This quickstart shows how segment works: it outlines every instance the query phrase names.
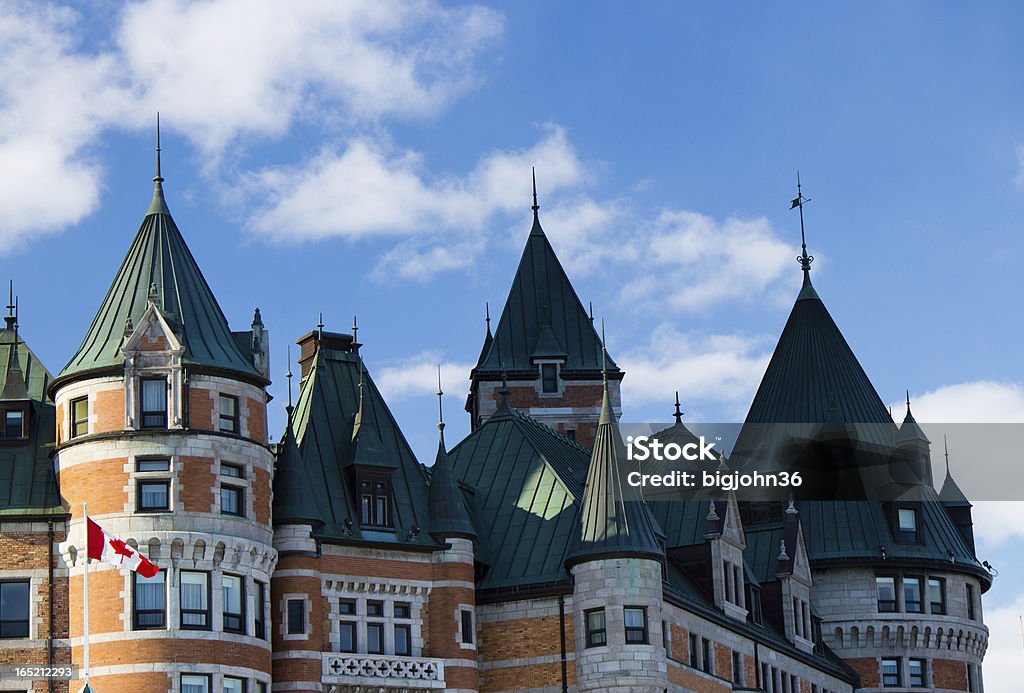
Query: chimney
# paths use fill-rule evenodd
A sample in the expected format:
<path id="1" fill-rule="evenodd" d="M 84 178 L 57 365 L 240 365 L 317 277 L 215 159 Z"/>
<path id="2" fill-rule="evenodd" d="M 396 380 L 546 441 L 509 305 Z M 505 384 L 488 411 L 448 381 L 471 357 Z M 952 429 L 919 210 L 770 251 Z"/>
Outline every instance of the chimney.
<path id="1" fill-rule="evenodd" d="M 300 386 L 306 379 L 318 347 L 326 349 L 347 352 L 358 351 L 358 344 L 353 350 L 353 338 L 351 334 L 314 330 L 299 338 L 296 343 L 300 348 L 298 363 L 300 367 Z"/>

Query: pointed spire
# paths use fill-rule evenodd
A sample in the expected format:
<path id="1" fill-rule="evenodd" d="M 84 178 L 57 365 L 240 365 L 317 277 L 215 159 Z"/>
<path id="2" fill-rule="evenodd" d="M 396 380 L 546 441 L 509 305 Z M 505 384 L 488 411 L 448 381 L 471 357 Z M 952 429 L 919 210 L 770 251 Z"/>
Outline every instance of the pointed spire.
<path id="1" fill-rule="evenodd" d="M 13 297 L 12 306 L 8 306 L 11 315 L 7 318 L 7 325 L 13 329 L 13 343 L 8 355 L 8 359 L 2 392 L 0 392 L 0 400 L 13 401 L 29 399 L 29 395 L 23 371 L 20 364 L 18 326 L 18 297 Z M 13 284 L 11 290 L 13 294 Z"/>
<path id="2" fill-rule="evenodd" d="M 682 423 L 683 412 L 681 411 L 681 407 L 678 390 L 675 390 L 675 409 L 674 416 L 676 425 Z"/>
<path id="3" fill-rule="evenodd" d="M 430 485 L 428 491 L 429 517 L 429 531 L 437 540 L 442 541 L 447 538 L 458 537 L 475 539 L 477 535 L 470 515 L 466 508 L 463 496 L 450 464 L 445 445 L 443 433 L 444 429 L 441 378 L 441 370 L 438 364 L 438 385 L 437 392 L 439 411 L 438 429 L 439 433 L 438 450 L 431 471 Z"/>
<path id="4" fill-rule="evenodd" d="M 949 453 L 948 442 L 946 434 L 944 432 L 943 436 L 944 444 L 944 451 L 946 471 L 946 476 L 949 477 L 950 476 Z"/>
<path id="5" fill-rule="evenodd" d="M 293 374 L 291 368 L 291 345 L 287 345 L 287 370 L 285 375 L 287 382 L 287 389 L 288 403 L 286 408 L 290 419 L 293 407 L 292 390 L 292 380 Z"/>
<path id="6" fill-rule="evenodd" d="M 355 315 L 353 316 L 352 337 L 352 342 L 354 347 L 358 349 L 359 344 L 358 341 L 358 329 L 357 316 Z"/>
<path id="7" fill-rule="evenodd" d="M 803 206 L 811 199 L 803 197 L 799 173 L 797 171 L 798 187 L 798 194 L 796 198 L 792 200 L 790 209 L 799 208 L 801 228 L 801 246 L 802 250 L 801 255 L 797 257 L 797 261 L 799 262 L 804 273 L 804 285 L 810 284 L 809 273 L 814 257 L 807 254 L 807 250 L 803 211 Z"/>
<path id="8" fill-rule="evenodd" d="M 535 217 L 537 217 L 539 212 L 539 206 L 538 201 L 536 180 L 535 167 L 531 167 L 532 175 L 533 199 L 532 211 L 533 211 Z"/>
<path id="9" fill-rule="evenodd" d="M 907 414 L 906 412 L 907 417 L 912 417 L 911 410 L 911 406 L 909 392 L 909 388 L 906 391 L 906 398 Z"/>
<path id="10" fill-rule="evenodd" d="M 589 320 L 592 324 L 594 321 L 593 302 L 589 300 Z"/>
<path id="11" fill-rule="evenodd" d="M 9 302 L 7 306 L 8 315 L 5 318 L 6 325 L 7 329 L 13 329 L 16 321 L 15 312 L 15 308 L 13 290 L 13 278 L 9 282 Z"/>
<path id="12" fill-rule="evenodd" d="M 603 385 L 606 395 L 608 390 L 607 367 L 607 351 L 606 347 L 605 324 L 604 320 L 602 317 L 601 338 L 602 362 L 602 375 Z"/>
<path id="13" fill-rule="evenodd" d="M 492 338 L 491 325 L 491 321 L 489 313 L 489 302 L 485 302 L 485 314 L 486 332 L 488 338 Z"/>
<path id="14" fill-rule="evenodd" d="M 438 399 L 439 417 L 437 426 L 439 431 L 439 437 L 443 447 L 443 433 L 445 425 L 443 418 L 443 394 L 441 380 L 441 367 L 439 363 L 437 367 L 438 382 L 438 386 L 436 395 Z"/>
<path id="15" fill-rule="evenodd" d="M 323 322 L 323 316 L 321 311 L 318 317 L 317 329 L 318 333 L 318 340 L 322 342 L 324 325 Z"/>
<path id="16" fill-rule="evenodd" d="M 156 136 L 155 159 L 155 175 L 152 179 L 154 183 L 154 191 L 153 198 L 147 212 L 147 216 L 150 214 L 169 214 L 164 197 L 162 185 L 164 178 L 162 177 L 161 164 L 160 125 L 159 111 L 156 115 Z"/>

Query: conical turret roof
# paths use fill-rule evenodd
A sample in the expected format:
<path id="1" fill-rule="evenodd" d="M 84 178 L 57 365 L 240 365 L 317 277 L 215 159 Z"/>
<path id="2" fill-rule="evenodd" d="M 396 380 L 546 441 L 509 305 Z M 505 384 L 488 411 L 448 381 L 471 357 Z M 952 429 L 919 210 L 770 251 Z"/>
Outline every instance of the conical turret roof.
<path id="1" fill-rule="evenodd" d="M 429 491 L 429 525 L 431 534 L 439 540 L 449 537 L 461 536 L 466 538 L 475 539 L 477 535 L 462 493 L 454 476 L 445 446 L 442 431 L 439 437 L 438 450 L 431 472 Z"/>

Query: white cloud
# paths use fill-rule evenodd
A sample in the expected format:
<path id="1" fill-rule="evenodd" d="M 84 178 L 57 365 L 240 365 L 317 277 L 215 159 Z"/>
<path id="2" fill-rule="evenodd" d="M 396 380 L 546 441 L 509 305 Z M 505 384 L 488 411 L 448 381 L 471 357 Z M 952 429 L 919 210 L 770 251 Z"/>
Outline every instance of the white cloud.
<path id="1" fill-rule="evenodd" d="M 912 410 L 918 422 L 943 423 L 974 423 L 978 424 L 999 423 L 1024 423 L 1024 387 L 1016 383 L 985 380 L 943 386 L 920 395 L 912 394 Z M 899 411 L 904 402 L 893 404 L 894 411 Z"/>
<path id="2" fill-rule="evenodd" d="M 778 238 L 768 220 L 764 218 L 746 220 L 729 217 L 722 222 L 693 211 L 668 210 L 661 213 L 644 232 L 640 255 L 644 262 L 643 272 L 637 272 L 637 278 L 622 288 L 621 299 L 627 302 L 650 302 L 656 297 L 659 305 L 683 311 L 701 311 L 727 300 L 749 299 L 768 290 L 789 268 L 794 256 L 792 248 Z"/>
<path id="3" fill-rule="evenodd" d="M 1020 690 L 1020 666 L 1022 637 L 1020 617 L 1024 610 L 1024 594 L 1019 594 L 1013 603 L 988 611 L 985 615 L 985 622 L 989 629 L 989 639 L 988 648 L 985 655 L 983 676 L 985 689 L 997 693 Z"/>
<path id="4" fill-rule="evenodd" d="M 671 325 L 662 324 L 654 330 L 648 343 L 617 356 L 617 361 L 627 374 L 622 383 L 623 401 L 635 404 L 666 401 L 672 391 L 678 389 L 685 399 L 722 403 L 737 408 L 745 406 L 763 374 L 770 358 L 773 341 L 769 336 L 755 337 L 732 335 L 694 335 L 680 332 Z"/>
<path id="5" fill-rule="evenodd" d="M 474 364 L 446 361 L 439 352 L 425 351 L 403 360 L 381 368 L 374 377 L 374 381 L 386 400 L 436 393 L 438 381 L 438 365 L 441 369 L 442 388 L 457 399 L 460 411 L 462 403 L 459 399 L 464 395 L 468 381 L 468 375 Z"/>

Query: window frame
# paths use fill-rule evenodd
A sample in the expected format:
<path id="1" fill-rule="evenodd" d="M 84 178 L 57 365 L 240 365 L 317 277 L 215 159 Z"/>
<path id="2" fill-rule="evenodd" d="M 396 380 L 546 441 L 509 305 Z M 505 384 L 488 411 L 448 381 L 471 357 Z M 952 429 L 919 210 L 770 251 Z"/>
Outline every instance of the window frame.
<path id="1" fill-rule="evenodd" d="M 356 496 L 355 501 L 358 509 L 361 527 L 372 528 L 393 529 L 393 490 L 390 472 L 378 470 L 358 469 L 354 472 L 355 479 L 354 488 Z M 380 502 L 383 501 L 383 513 Z M 368 488 L 364 490 L 364 483 Z M 383 485 L 382 489 L 377 485 Z"/>
<path id="2" fill-rule="evenodd" d="M 927 659 L 918 657 L 912 657 L 908 659 L 908 672 L 907 681 L 908 687 L 915 688 L 923 688 L 927 687 Z M 920 666 L 919 679 L 919 683 L 915 683 L 915 676 L 913 667 L 916 664 Z"/>
<path id="3" fill-rule="evenodd" d="M 701 637 L 701 671 L 707 674 L 711 674 L 713 670 L 713 645 L 710 639 Z"/>
<path id="4" fill-rule="evenodd" d="M 412 618 L 412 606 L 411 602 L 397 601 L 393 603 L 393 618 L 406 620 Z M 400 608 L 402 613 L 400 615 Z"/>
<path id="5" fill-rule="evenodd" d="M 290 598 L 286 600 L 285 608 L 286 612 L 286 620 L 285 627 L 287 635 L 306 635 L 306 601 L 302 598 Z M 296 629 L 295 617 L 296 613 L 292 610 L 294 605 L 299 605 L 298 618 L 298 628 Z"/>
<path id="6" fill-rule="evenodd" d="M 947 610 L 946 589 L 946 582 L 945 578 L 933 577 L 928 576 L 926 582 L 926 596 L 925 600 L 928 605 L 928 613 L 935 615 L 946 615 Z M 934 582 L 939 594 L 939 601 L 937 602 L 932 600 L 932 588 Z M 938 605 L 939 609 L 934 608 Z"/>
<path id="7" fill-rule="evenodd" d="M 132 601 L 131 614 L 133 631 L 146 630 L 163 630 L 167 628 L 168 622 L 167 612 L 168 614 L 167 573 L 162 569 L 156 574 L 162 577 L 163 591 L 162 589 L 163 607 L 159 611 L 161 619 L 159 624 L 145 624 L 141 622 L 140 616 L 158 613 L 156 609 L 138 609 L 139 580 L 150 580 L 154 578 L 144 578 L 136 572 L 132 571 Z"/>
<path id="8" fill-rule="evenodd" d="M 139 382 L 139 428 L 143 430 L 164 429 L 168 428 L 168 413 L 169 405 L 168 401 L 169 385 L 166 377 L 140 377 Z M 146 383 L 158 383 L 162 386 L 163 394 L 162 402 L 163 406 L 163 410 L 146 410 Z M 147 416 L 160 416 L 160 422 L 153 424 L 147 423 Z"/>
<path id="9" fill-rule="evenodd" d="M 475 622 L 473 610 L 466 608 L 460 608 L 460 615 L 461 645 L 473 645 L 475 642 Z"/>
<path id="10" fill-rule="evenodd" d="M 977 614 L 975 602 L 975 592 L 974 585 L 968 581 L 965 585 L 967 608 L 967 618 L 972 621 L 977 620 Z"/>
<path id="11" fill-rule="evenodd" d="M 140 478 L 136 480 L 136 513 L 153 513 L 166 512 L 170 511 L 170 479 L 150 478 Z M 143 486 L 162 486 L 164 490 L 164 504 L 161 506 L 143 506 L 143 500 L 144 496 L 143 491 Z"/>
<path id="12" fill-rule="evenodd" d="M 240 518 L 246 517 L 245 508 L 245 487 L 221 482 L 219 491 L 220 505 L 220 514 L 224 516 Z M 237 508 L 237 512 L 233 512 L 225 509 L 225 494 L 233 494 Z"/>
<path id="13" fill-rule="evenodd" d="M 356 653 L 358 649 L 357 621 L 341 620 L 339 623 L 339 635 L 338 639 L 339 647 L 339 651 L 343 653 Z M 351 649 L 345 649 L 343 642 L 342 633 L 345 629 L 351 632 Z"/>
<path id="14" fill-rule="evenodd" d="M 926 601 L 926 581 L 924 577 L 917 575 L 903 575 L 900 580 L 901 584 L 900 586 L 903 598 L 903 613 L 924 614 Z M 917 600 L 908 599 L 908 586 L 915 584 L 917 585 Z M 910 607 L 911 604 L 916 604 L 915 608 Z"/>
<path id="15" fill-rule="evenodd" d="M 394 635 L 394 654 L 397 656 L 412 656 L 412 633 L 411 624 L 407 623 L 396 623 L 393 627 Z M 400 652 L 398 633 L 400 632 L 404 633 L 405 643 L 405 647 Z"/>
<path id="16" fill-rule="evenodd" d="M 254 637 L 263 640 L 267 640 L 269 634 L 266 625 L 266 607 L 267 587 L 266 583 L 258 580 L 254 580 Z"/>
<path id="17" fill-rule="evenodd" d="M 235 681 L 240 684 L 239 693 L 247 693 L 247 679 L 241 677 L 224 675 L 223 680 L 224 684 L 225 683 L 230 680 L 231 681 Z"/>
<path id="18" fill-rule="evenodd" d="M 222 573 L 221 578 L 221 582 L 222 630 L 226 632 L 245 635 L 247 630 L 246 625 L 246 588 L 244 576 L 228 573 Z M 225 591 L 227 587 L 224 583 L 229 580 L 237 580 L 239 592 L 239 612 L 229 612 Z M 233 620 L 237 619 L 238 625 L 229 627 L 228 622 L 229 618 Z"/>
<path id="19" fill-rule="evenodd" d="M 367 634 L 366 641 L 367 654 L 372 654 L 379 655 L 384 654 L 385 648 L 385 625 L 383 621 L 379 622 L 375 621 L 366 623 L 366 630 Z M 379 646 L 376 648 L 371 647 L 371 631 L 379 633 L 378 640 Z"/>
<path id="20" fill-rule="evenodd" d="M 205 693 L 212 693 L 212 674 L 181 673 L 179 679 L 180 690 L 184 692 L 185 680 L 187 678 L 200 679 L 200 678 L 204 679 L 204 684 L 206 689 Z"/>
<path id="21" fill-rule="evenodd" d="M 897 575 L 875 575 L 876 593 L 876 602 L 878 613 L 899 613 L 899 603 L 900 587 Z M 883 581 L 891 581 L 892 587 L 892 599 L 882 599 L 879 587 Z M 883 608 L 883 602 L 887 607 L 891 601 L 891 608 Z"/>
<path id="22" fill-rule="evenodd" d="M 9 406 L 0 411 L 2 414 L 2 421 L 0 421 L 0 440 L 5 441 L 14 441 L 23 440 L 28 437 L 28 415 L 25 407 Z M 8 417 L 15 414 L 20 421 L 19 435 L 9 435 L 9 428 Z"/>
<path id="23" fill-rule="evenodd" d="M 632 606 L 628 605 L 623 607 L 623 618 L 625 645 L 645 645 L 649 644 L 649 626 L 646 606 Z M 640 612 L 642 620 L 642 626 L 629 626 L 627 620 L 627 612 Z M 641 640 L 630 640 L 631 633 L 635 634 L 639 630 L 641 635 Z"/>
<path id="24" fill-rule="evenodd" d="M 895 508 L 895 538 L 898 543 L 905 544 L 915 544 L 920 543 L 920 513 L 917 508 L 903 506 Z M 912 520 L 913 528 L 905 528 L 903 524 L 904 513 L 908 513 Z"/>
<path id="25" fill-rule="evenodd" d="M 557 363 L 544 362 L 539 364 L 541 384 L 541 394 L 559 394 L 559 368 Z"/>
<path id="26" fill-rule="evenodd" d="M 25 619 L 6 619 L 0 610 L 0 640 L 9 640 L 26 639 L 31 636 L 31 627 L 32 581 L 27 578 L 24 579 L 8 579 L 0 580 L 0 591 L 10 585 L 23 585 L 25 589 L 26 602 L 24 606 L 26 615 Z M 24 624 L 24 633 L 22 636 L 20 627 L 15 634 L 5 634 L 4 630 L 12 624 Z"/>
<path id="27" fill-rule="evenodd" d="M 208 631 L 212 630 L 212 586 L 209 571 L 181 570 L 179 574 L 179 630 L 197 630 Z M 206 591 L 206 598 L 205 609 L 188 609 L 184 608 L 183 589 L 185 585 L 184 575 L 201 575 L 205 577 Z M 193 616 L 204 615 L 206 624 L 185 624 L 186 615 Z"/>
<path id="28" fill-rule="evenodd" d="M 902 686 L 901 658 L 884 657 L 880 659 L 880 683 L 883 688 L 898 688 Z M 895 666 L 895 673 L 891 674 L 886 674 L 886 666 L 888 662 Z"/>
<path id="29" fill-rule="evenodd" d="M 71 439 L 78 438 L 89 434 L 89 408 L 88 395 L 71 399 L 69 403 L 70 435 Z M 79 405 L 84 405 L 84 418 L 76 418 L 76 411 Z"/>
<path id="30" fill-rule="evenodd" d="M 586 636 L 585 640 L 586 644 L 586 648 L 591 648 L 607 646 L 607 616 L 604 606 L 584 611 L 584 621 Z M 600 615 L 602 622 L 600 628 L 594 628 L 591 619 Z"/>
<path id="31" fill-rule="evenodd" d="M 217 410 L 218 418 L 218 431 L 224 433 L 232 435 L 240 435 L 240 398 L 236 395 L 232 395 L 224 393 L 218 393 L 218 406 Z M 227 401 L 233 402 L 233 414 L 227 417 L 223 412 L 222 404 Z M 228 428 L 225 427 L 225 421 L 228 424 Z"/>

